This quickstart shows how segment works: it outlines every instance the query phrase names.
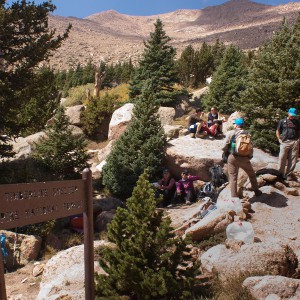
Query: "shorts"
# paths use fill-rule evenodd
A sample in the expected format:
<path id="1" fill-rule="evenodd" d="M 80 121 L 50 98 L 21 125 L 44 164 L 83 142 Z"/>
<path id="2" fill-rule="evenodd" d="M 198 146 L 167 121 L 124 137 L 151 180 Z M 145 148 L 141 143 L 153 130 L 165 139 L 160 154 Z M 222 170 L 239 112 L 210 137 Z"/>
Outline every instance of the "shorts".
<path id="1" fill-rule="evenodd" d="M 190 133 L 196 133 L 198 125 L 200 124 L 198 123 L 194 123 L 196 124 L 190 125 L 188 129 Z"/>

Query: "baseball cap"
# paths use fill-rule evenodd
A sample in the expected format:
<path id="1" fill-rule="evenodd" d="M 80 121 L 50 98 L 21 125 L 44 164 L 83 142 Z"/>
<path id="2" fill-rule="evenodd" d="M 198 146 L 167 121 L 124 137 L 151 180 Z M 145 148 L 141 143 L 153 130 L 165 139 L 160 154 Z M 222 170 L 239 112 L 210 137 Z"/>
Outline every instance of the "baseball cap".
<path id="1" fill-rule="evenodd" d="M 163 174 L 168 173 L 170 173 L 168 169 L 164 169 L 163 172 Z"/>
<path id="2" fill-rule="evenodd" d="M 296 108 L 291 108 L 288 110 L 288 114 L 295 117 L 296 115 L 297 117 L 297 112 Z"/>
<path id="3" fill-rule="evenodd" d="M 244 124 L 244 122 L 243 118 L 238 118 L 234 120 L 234 124 L 235 124 L 239 126 Z"/>

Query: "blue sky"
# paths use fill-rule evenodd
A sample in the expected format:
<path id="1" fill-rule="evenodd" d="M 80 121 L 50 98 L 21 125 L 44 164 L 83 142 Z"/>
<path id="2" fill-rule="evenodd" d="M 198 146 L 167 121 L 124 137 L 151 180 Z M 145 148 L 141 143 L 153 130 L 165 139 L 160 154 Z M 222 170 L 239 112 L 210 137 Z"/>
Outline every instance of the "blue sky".
<path id="1" fill-rule="evenodd" d="M 224 0 L 53 0 L 52 2 L 55 4 L 57 8 L 54 14 L 62 16 L 72 16 L 82 18 L 98 12 L 109 10 L 115 10 L 123 14 L 141 16 L 159 14 L 173 11 L 179 9 L 201 9 L 207 6 L 218 5 L 228 1 Z M 291 2 L 287 0 L 255 0 L 255 2 L 273 5 L 285 4 Z M 38 4 L 44 2 L 43 0 L 35 0 L 34 2 Z M 6 3 L 11 4 L 15 0 L 7 0 Z M 295 0 L 292 2 L 300 2 Z"/>

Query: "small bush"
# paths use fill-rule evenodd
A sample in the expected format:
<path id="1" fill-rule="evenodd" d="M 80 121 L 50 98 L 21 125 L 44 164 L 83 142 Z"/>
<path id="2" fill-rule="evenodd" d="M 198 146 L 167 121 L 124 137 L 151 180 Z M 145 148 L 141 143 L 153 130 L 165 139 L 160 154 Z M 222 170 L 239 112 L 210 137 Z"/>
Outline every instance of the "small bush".
<path id="1" fill-rule="evenodd" d="M 83 85 L 72 88 L 68 90 L 68 95 L 67 99 L 64 103 L 63 105 L 66 107 L 78 105 L 83 104 L 84 102 L 87 98 L 87 90 L 90 90 L 91 95 L 93 93 L 94 85 L 95 84 L 85 84 L 87 85 Z"/>
<path id="2" fill-rule="evenodd" d="M 44 238 L 51 232 L 52 232 L 55 226 L 56 220 L 50 220 L 50 221 L 39 223 L 31 225 L 28 225 L 18 228 L 18 233 L 20 233 L 30 235 L 35 235 Z"/>
<path id="3" fill-rule="evenodd" d="M 107 123 L 107 128 L 113 112 L 116 108 L 117 96 L 112 96 L 106 95 L 99 99 L 92 99 L 88 104 L 85 111 L 83 112 L 82 117 L 83 129 L 86 135 L 90 136 L 94 136 L 105 122 Z"/>

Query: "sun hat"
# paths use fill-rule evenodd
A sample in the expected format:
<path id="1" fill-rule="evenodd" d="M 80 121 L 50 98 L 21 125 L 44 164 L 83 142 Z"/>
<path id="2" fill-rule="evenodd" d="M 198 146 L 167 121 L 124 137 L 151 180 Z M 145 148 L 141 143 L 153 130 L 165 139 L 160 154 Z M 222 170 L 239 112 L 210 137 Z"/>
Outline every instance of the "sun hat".
<path id="1" fill-rule="evenodd" d="M 238 118 L 234 120 L 234 124 L 235 124 L 239 126 L 244 124 L 244 122 L 243 118 Z"/>
<path id="2" fill-rule="evenodd" d="M 291 108 L 288 110 L 288 114 L 295 117 L 296 115 L 297 117 L 297 112 L 296 108 Z"/>

